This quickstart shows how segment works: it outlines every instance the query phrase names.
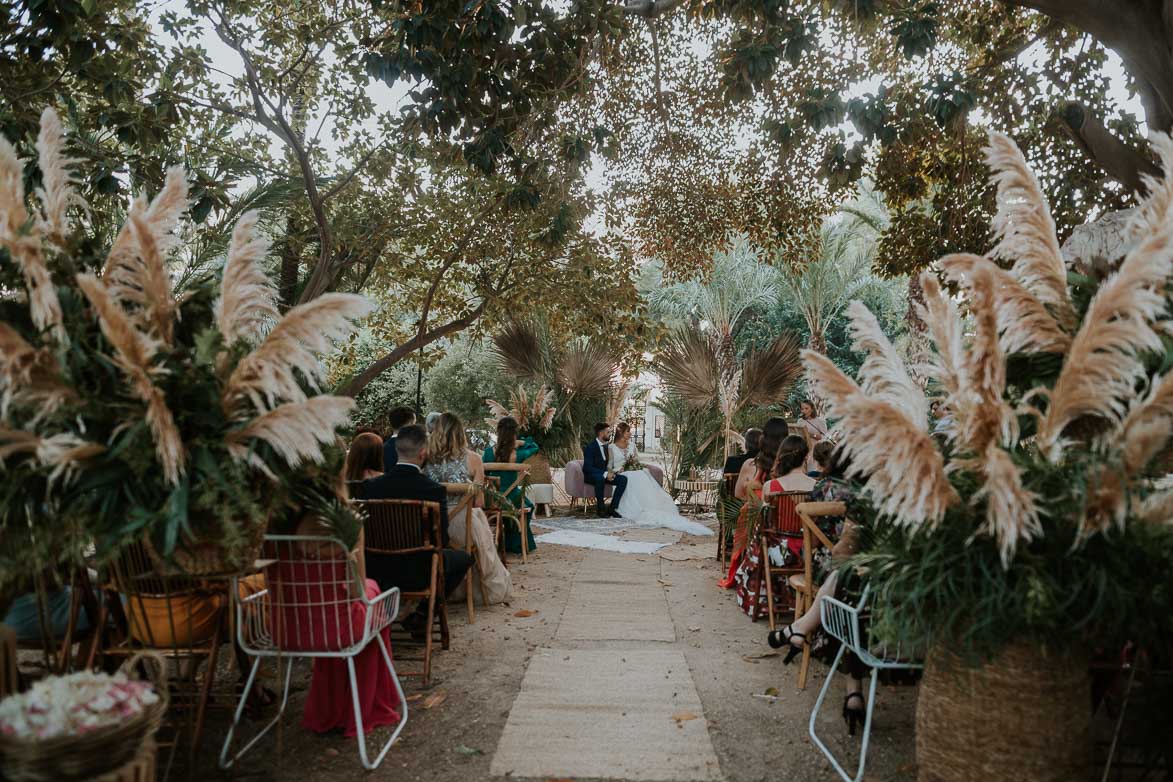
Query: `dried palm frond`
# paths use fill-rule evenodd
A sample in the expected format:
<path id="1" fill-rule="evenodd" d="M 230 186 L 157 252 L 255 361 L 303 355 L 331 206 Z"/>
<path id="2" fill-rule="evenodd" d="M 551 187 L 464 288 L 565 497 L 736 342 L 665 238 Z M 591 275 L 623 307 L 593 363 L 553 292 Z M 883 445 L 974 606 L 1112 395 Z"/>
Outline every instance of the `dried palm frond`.
<path id="1" fill-rule="evenodd" d="M 855 300 L 847 307 L 854 349 L 868 353 L 859 371 L 862 389 L 871 400 L 886 402 L 902 412 L 909 422 L 922 431 L 928 431 L 928 402 L 922 389 L 909 375 L 903 360 L 896 349 L 884 334 L 875 316 L 862 302 Z"/>
<path id="2" fill-rule="evenodd" d="M 1173 207 L 1173 140 L 1167 133 L 1155 132 L 1149 135 L 1150 145 L 1157 153 L 1161 164 L 1162 176 L 1158 178 L 1147 174 L 1142 174 L 1141 179 L 1146 195 L 1141 199 L 1135 220 L 1132 225 L 1134 233 L 1151 233 L 1159 230 L 1169 221 Z"/>
<path id="3" fill-rule="evenodd" d="M 115 362 L 126 375 L 130 386 L 137 397 L 148 405 L 145 417 L 151 430 L 164 477 L 168 483 L 176 484 L 184 469 L 185 455 L 182 439 L 162 390 L 153 382 L 153 377 L 163 371 L 152 363 L 161 343 L 135 328 L 124 311 L 113 299 L 104 284 L 90 273 L 77 276 L 77 283 L 96 311 L 102 333 L 115 349 Z"/>
<path id="4" fill-rule="evenodd" d="M 935 352 L 927 356 L 926 363 L 917 369 L 941 385 L 947 400 L 958 397 L 967 384 L 965 378 L 965 356 L 963 338 L 963 328 L 959 312 L 955 303 L 941 291 L 937 278 L 931 272 L 925 272 L 919 277 L 925 304 L 917 304 L 918 314 L 926 326 L 936 348 Z"/>
<path id="5" fill-rule="evenodd" d="M 827 401 L 830 415 L 839 419 L 837 427 L 844 435 L 843 446 L 851 459 L 851 476 L 867 478 L 865 490 L 883 514 L 893 518 L 898 524 L 916 528 L 926 523 L 932 526 L 942 519 L 947 509 L 960 499 L 947 477 L 942 457 L 922 420 L 912 420 L 902 408 L 886 400 L 871 397 L 824 356 L 814 351 L 804 350 L 802 355 L 809 382 L 819 396 Z"/>
<path id="6" fill-rule="evenodd" d="M 618 368 L 618 361 L 615 352 L 591 340 L 580 340 L 573 344 L 558 363 L 555 378 L 568 394 L 586 397 L 596 397 L 604 395 L 612 385 L 614 376 Z"/>
<path id="7" fill-rule="evenodd" d="M 994 538 L 998 545 L 1003 567 L 1008 567 L 1019 543 L 1025 543 L 1042 536 L 1043 532 L 1039 518 L 1038 497 L 1024 487 L 1021 473 L 1008 453 L 993 442 L 989 442 L 982 456 L 980 469 L 985 478 L 984 484 L 973 496 L 972 501 L 976 503 L 984 499 L 986 503 L 986 519 L 978 531 Z"/>
<path id="8" fill-rule="evenodd" d="M 1059 323 L 1071 326 L 1076 320 L 1066 283 L 1066 269 L 1061 253 L 1053 218 L 1037 181 L 1016 144 L 1006 135 L 991 131 L 985 153 L 987 163 L 994 172 L 992 178 L 997 186 L 997 210 L 992 224 L 998 243 L 992 252 L 993 256 L 1014 262 L 1012 273 L 1022 285 L 1044 303 L 1053 307 Z"/>
<path id="9" fill-rule="evenodd" d="M 243 428 L 230 432 L 225 438 L 228 449 L 233 458 L 255 464 L 260 460 L 250 458 L 249 443 L 253 440 L 265 441 L 292 468 L 308 462 L 319 463 L 325 458 L 321 447 L 334 442 L 337 429 L 345 424 L 356 401 L 348 397 L 323 395 L 297 402 L 282 404 L 250 421 Z"/>
<path id="10" fill-rule="evenodd" d="M 223 272 L 220 293 L 214 308 L 217 326 L 226 344 L 230 345 L 239 339 L 253 341 L 258 340 L 265 325 L 278 319 L 279 313 L 276 304 L 276 291 L 260 264 L 268 249 L 268 242 L 256 234 L 255 228 L 259 215 L 255 210 L 244 213 L 234 227 Z"/>
<path id="11" fill-rule="evenodd" d="M 536 380 L 544 378 L 547 372 L 546 349 L 535 325 L 531 323 L 513 322 L 492 338 L 493 344 L 493 352 L 505 368 L 519 380 Z"/>
<path id="12" fill-rule="evenodd" d="M 0 137 L 0 246 L 5 246 L 20 269 L 28 291 L 30 314 L 36 327 L 42 330 L 49 329 L 59 342 L 65 339 L 60 303 L 44 258 L 41 233 L 34 225 L 29 232 L 31 217 L 24 204 L 23 167 L 12 146 L 5 138 Z"/>
<path id="13" fill-rule="evenodd" d="M 235 410 L 240 400 L 249 399 L 256 410 L 265 412 L 282 402 L 304 402 L 308 397 L 302 386 L 303 381 L 314 391 L 318 390 L 325 371 L 318 356 L 329 349 L 334 341 L 345 337 L 354 329 L 353 322 L 372 312 L 373 304 L 366 298 L 352 294 L 328 293 L 306 303 L 290 309 L 255 350 L 241 359 L 229 377 L 222 395 L 222 402 L 226 410 Z M 250 417 L 250 411 L 237 410 L 237 416 Z"/>
<path id="14" fill-rule="evenodd" d="M 1134 397 L 1136 384 L 1145 374 L 1145 367 L 1140 354 L 1145 351 L 1163 352 L 1163 344 L 1153 322 L 1165 311 L 1164 283 L 1173 270 L 1173 231 L 1167 223 L 1162 230 L 1149 236 L 1128 253 L 1117 272 L 1103 283 L 1090 303 L 1082 324 L 1073 340 L 1062 370 L 1050 394 L 1048 407 L 1040 422 L 1039 443 L 1052 461 L 1057 461 L 1063 450 L 1063 435 L 1066 427 L 1078 418 L 1088 416 L 1119 424 L 1127 411 L 1127 401 Z"/>
<path id="15" fill-rule="evenodd" d="M 657 356 L 656 370 L 665 385 L 680 396 L 689 407 L 698 408 L 712 404 L 718 396 L 719 373 L 717 359 L 708 340 L 697 330 L 689 329 L 678 331 L 669 337 Z"/>
<path id="16" fill-rule="evenodd" d="M 802 374 L 802 363 L 799 356 L 800 348 L 798 337 L 788 332 L 780 335 L 764 348 L 749 353 L 745 359 L 741 385 L 742 404 L 767 405 L 783 401 Z"/>
<path id="17" fill-rule="evenodd" d="M 968 286 L 976 269 L 987 269 L 994 279 L 994 292 L 1001 349 L 1008 354 L 1019 352 L 1063 352 L 1070 346 L 1071 336 L 1063 330 L 1044 304 L 1011 274 L 985 258 L 975 255 L 963 253 L 948 255 L 941 259 L 940 264 L 948 278 Z"/>
<path id="18" fill-rule="evenodd" d="M 60 242 L 68 231 L 67 212 L 72 205 L 86 208 L 87 204 L 74 188 L 78 182 L 69 169 L 77 161 L 64 154 L 64 132 L 58 115 L 52 108 L 46 107 L 41 114 L 40 127 L 36 146 L 43 185 L 35 191 L 41 203 L 42 213 L 38 222 L 40 232 L 51 240 Z"/>

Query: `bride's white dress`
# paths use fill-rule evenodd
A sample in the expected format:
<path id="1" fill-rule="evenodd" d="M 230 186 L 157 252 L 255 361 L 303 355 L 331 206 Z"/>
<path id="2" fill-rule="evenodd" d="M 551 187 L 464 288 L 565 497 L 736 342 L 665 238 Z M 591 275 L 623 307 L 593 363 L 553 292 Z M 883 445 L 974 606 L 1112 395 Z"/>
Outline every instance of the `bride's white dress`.
<path id="1" fill-rule="evenodd" d="M 627 485 L 617 510 L 623 518 L 635 522 L 639 527 L 666 528 L 694 535 L 713 535 L 713 531 L 702 524 L 683 518 L 671 497 L 646 470 L 626 471 L 622 470 L 628 455 L 621 449 L 613 444 L 609 446 L 608 470 L 626 476 Z"/>

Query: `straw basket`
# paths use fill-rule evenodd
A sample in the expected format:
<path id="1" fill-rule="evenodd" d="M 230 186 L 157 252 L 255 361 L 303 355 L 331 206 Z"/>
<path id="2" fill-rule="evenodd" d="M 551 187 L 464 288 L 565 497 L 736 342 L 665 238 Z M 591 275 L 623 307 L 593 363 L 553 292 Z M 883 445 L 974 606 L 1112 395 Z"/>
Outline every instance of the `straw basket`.
<path id="1" fill-rule="evenodd" d="M 530 466 L 529 480 L 531 484 L 553 484 L 553 479 L 551 465 L 549 460 L 542 451 L 538 451 L 523 462 Z"/>
<path id="2" fill-rule="evenodd" d="M 76 780 L 89 780 L 128 765 L 140 755 L 146 743 L 152 741 L 167 708 L 168 697 L 165 661 L 160 654 L 150 652 L 141 652 L 126 660 L 121 669 L 129 674 L 140 661 L 148 661 L 152 670 L 152 683 L 159 700 L 125 723 L 80 735 L 33 741 L 0 735 L 0 778 L 14 782 L 70 782 Z"/>
<path id="3" fill-rule="evenodd" d="M 983 666 L 972 668 L 947 649 L 938 646 L 927 658 L 917 706 L 916 723 L 916 751 L 919 782 L 987 782 L 993 779 L 1012 779 L 1027 782 L 1068 782 L 1087 778 L 1090 765 L 1090 683 L 1087 660 L 1047 652 L 1031 644 L 1012 644 Z"/>

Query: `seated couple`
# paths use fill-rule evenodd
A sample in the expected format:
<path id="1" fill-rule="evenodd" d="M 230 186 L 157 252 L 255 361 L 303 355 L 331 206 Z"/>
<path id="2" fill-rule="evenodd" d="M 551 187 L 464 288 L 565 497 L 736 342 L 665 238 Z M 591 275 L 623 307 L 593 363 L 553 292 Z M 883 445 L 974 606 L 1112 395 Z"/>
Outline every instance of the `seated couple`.
<path id="1" fill-rule="evenodd" d="M 397 464 L 382 472 L 383 444 L 376 434 L 364 433 L 355 438 L 347 455 L 346 477 L 356 499 L 412 499 L 438 502 L 440 506 L 445 590 L 448 597 L 461 585 L 473 559 L 463 550 L 469 526 L 466 514 L 471 512 L 471 533 L 478 550 L 477 571 L 489 603 L 501 603 L 511 598 L 511 577 L 497 555 L 493 533 L 482 508 L 474 507 L 450 514 L 460 502 L 460 496 L 449 496 L 442 483 L 478 483 L 483 481 L 483 470 L 479 457 L 468 449 L 463 426 L 455 415 L 444 413 L 429 441 L 422 427 L 413 424 L 402 427 L 396 437 Z M 417 591 L 426 585 L 430 570 L 430 556 L 389 557 L 367 553 L 365 559 L 367 573 L 384 589 L 396 586 L 405 591 Z M 403 624 L 419 636 L 426 632 L 426 605 L 421 605 L 414 613 L 403 620 Z"/>
<path id="2" fill-rule="evenodd" d="M 699 523 L 690 521 L 681 516 L 673 499 L 645 469 L 624 470 L 631 454 L 631 426 L 624 421 L 614 426 L 614 436 L 610 424 L 600 423 L 595 425 L 595 439 L 583 446 L 583 475 L 585 483 L 593 485 L 596 499 L 596 514 L 600 517 L 624 518 L 635 522 L 638 526 L 668 528 L 696 535 L 712 535 L 713 531 Z M 607 485 L 615 487 L 609 508 L 604 503 Z"/>

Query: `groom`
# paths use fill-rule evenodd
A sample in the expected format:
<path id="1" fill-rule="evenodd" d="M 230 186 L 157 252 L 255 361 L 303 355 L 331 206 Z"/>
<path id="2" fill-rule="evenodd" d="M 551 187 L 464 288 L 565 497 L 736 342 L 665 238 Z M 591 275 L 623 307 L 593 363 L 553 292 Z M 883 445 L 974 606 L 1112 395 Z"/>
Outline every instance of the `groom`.
<path id="1" fill-rule="evenodd" d="M 596 501 L 596 514 L 600 517 L 621 517 L 617 509 L 627 484 L 626 476 L 608 471 L 608 444 L 611 438 L 611 427 L 605 423 L 599 423 L 594 426 L 595 439 L 583 446 L 583 473 L 585 482 L 594 486 Z M 610 509 L 604 507 L 604 493 L 606 484 L 615 486 Z"/>

